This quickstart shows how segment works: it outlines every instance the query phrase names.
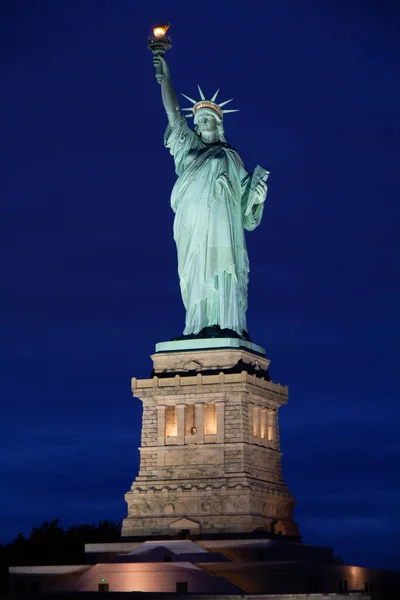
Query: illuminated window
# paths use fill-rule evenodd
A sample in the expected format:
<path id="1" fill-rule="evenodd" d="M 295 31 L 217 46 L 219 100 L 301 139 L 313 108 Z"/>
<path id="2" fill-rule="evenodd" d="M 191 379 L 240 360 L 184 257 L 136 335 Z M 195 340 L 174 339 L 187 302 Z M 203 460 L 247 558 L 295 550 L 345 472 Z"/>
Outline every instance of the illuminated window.
<path id="1" fill-rule="evenodd" d="M 266 428 L 267 422 L 267 411 L 265 408 L 261 408 L 260 413 L 260 435 L 261 439 L 265 439 L 266 435 L 266 431 L 267 427 Z"/>
<path id="2" fill-rule="evenodd" d="M 260 434 L 260 407 L 255 406 L 253 410 L 253 436 L 257 438 Z"/>
<path id="3" fill-rule="evenodd" d="M 176 407 L 174 406 L 166 406 L 165 413 L 165 437 L 172 437 L 177 436 L 177 428 Z"/>
<path id="4" fill-rule="evenodd" d="M 195 432 L 193 430 L 195 426 L 195 415 L 194 406 L 193 404 L 191 405 L 186 405 L 185 408 L 185 435 L 191 435 Z"/>
<path id="5" fill-rule="evenodd" d="M 212 435 L 217 433 L 216 412 L 216 407 L 215 403 L 206 403 L 204 411 L 204 431 L 205 435 Z"/>
<path id="6" fill-rule="evenodd" d="M 268 413 L 268 418 L 267 435 L 267 439 L 268 441 L 272 441 L 273 440 L 274 422 L 274 412 L 271 410 L 269 410 Z"/>

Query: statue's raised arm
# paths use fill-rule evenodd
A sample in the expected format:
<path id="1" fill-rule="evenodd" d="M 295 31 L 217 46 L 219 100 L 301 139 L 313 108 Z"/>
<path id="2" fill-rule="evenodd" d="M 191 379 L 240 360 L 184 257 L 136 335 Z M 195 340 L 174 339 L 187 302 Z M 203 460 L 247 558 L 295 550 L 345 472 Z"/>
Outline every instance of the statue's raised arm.
<path id="1" fill-rule="evenodd" d="M 157 81 L 161 86 L 163 103 L 171 128 L 179 118 L 180 114 L 180 106 L 174 89 L 172 83 L 168 64 L 166 60 L 163 56 L 158 54 L 154 56 L 153 63 L 156 69 L 156 77 Z"/>

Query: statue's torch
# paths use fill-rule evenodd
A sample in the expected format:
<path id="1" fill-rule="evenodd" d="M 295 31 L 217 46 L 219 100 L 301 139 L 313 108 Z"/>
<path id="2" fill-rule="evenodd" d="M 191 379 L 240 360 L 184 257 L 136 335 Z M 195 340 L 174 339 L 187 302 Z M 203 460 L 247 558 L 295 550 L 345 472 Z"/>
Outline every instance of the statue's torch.
<path id="1" fill-rule="evenodd" d="M 171 49 L 172 46 L 171 39 L 165 35 L 167 31 L 171 24 L 161 24 L 154 27 L 153 32 L 153 36 L 148 37 L 148 47 L 152 52 L 154 56 L 164 56 L 165 52 Z M 160 74 L 160 69 L 158 66 L 156 70 L 156 75 Z"/>

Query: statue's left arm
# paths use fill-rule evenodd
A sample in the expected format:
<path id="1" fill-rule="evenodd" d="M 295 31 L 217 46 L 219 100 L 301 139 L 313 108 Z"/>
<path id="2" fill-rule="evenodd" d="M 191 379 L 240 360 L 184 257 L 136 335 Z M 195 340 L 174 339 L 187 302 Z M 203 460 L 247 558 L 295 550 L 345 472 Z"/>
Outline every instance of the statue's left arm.
<path id="1" fill-rule="evenodd" d="M 249 173 L 246 173 L 241 182 L 242 196 L 242 203 L 243 225 L 245 229 L 250 231 L 256 228 L 260 223 L 262 218 L 264 206 L 267 194 L 267 182 L 260 178 L 255 185 L 252 185 L 253 181 L 253 174 Z"/>

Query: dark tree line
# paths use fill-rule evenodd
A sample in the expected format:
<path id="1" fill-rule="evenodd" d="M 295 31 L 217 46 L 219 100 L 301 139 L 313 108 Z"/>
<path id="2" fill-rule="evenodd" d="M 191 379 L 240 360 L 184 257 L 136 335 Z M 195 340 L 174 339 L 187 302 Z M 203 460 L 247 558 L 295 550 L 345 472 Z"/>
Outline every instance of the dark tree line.
<path id="1" fill-rule="evenodd" d="M 7 590 L 8 566 L 79 564 L 85 564 L 84 543 L 120 542 L 121 523 L 101 520 L 97 524 L 72 526 L 65 529 L 60 526 L 58 518 L 50 522 L 45 522 L 39 527 L 34 527 L 27 538 L 20 532 L 13 542 L 0 547 L 0 594 L 5 594 Z"/>

